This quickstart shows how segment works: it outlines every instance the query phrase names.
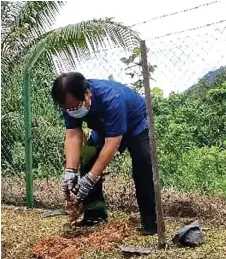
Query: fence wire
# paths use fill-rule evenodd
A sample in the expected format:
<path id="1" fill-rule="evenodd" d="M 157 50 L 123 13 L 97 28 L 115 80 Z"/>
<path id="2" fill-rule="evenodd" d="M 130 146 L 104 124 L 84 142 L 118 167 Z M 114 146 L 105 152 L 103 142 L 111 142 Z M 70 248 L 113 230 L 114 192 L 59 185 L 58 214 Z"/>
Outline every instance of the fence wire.
<path id="1" fill-rule="evenodd" d="M 149 50 L 148 55 L 150 64 L 153 68 L 151 75 L 151 87 L 160 87 L 166 96 L 171 92 L 181 92 L 194 85 L 208 73 L 226 66 L 226 21 L 215 25 L 195 30 L 169 34 L 162 37 L 147 39 L 146 44 Z M 33 158 L 34 188 L 35 202 L 36 206 L 60 206 L 62 202 L 60 195 L 60 178 L 63 172 L 64 160 L 63 150 L 64 134 L 64 124 L 58 112 L 53 106 L 50 94 L 50 87 L 53 76 L 45 76 L 45 82 L 41 74 L 33 78 L 32 89 L 32 128 Z M 3 91 L 2 112 L 2 201 L 18 204 L 24 203 L 25 195 L 24 164 L 24 130 L 22 100 L 22 93 L 20 88 L 11 87 Z M 120 48 L 114 48 L 92 53 L 88 60 L 77 62 L 77 67 L 60 66 L 55 58 L 55 63 L 58 73 L 65 71 L 78 71 L 84 74 L 86 78 L 94 78 L 115 80 L 137 88 L 142 92 L 142 82 L 139 46 L 134 46 L 134 49 L 124 50 Z M 126 152 L 121 158 L 117 156 L 108 169 L 112 176 L 107 177 L 105 184 L 108 199 L 112 199 L 111 204 L 122 208 L 125 202 L 130 202 L 133 209 L 135 198 L 131 176 L 131 160 Z M 119 172 L 123 175 L 123 180 L 116 177 Z"/>
<path id="2" fill-rule="evenodd" d="M 157 37 L 146 41 L 149 48 L 149 59 L 151 63 L 157 66 L 153 75 L 155 80 L 152 82 L 152 86 L 158 86 L 164 90 L 165 94 L 169 94 L 170 91 L 181 92 L 194 85 L 209 72 L 225 66 L 226 60 L 226 50 L 224 47 L 226 43 L 226 33 L 225 29 L 226 25 L 226 20 L 218 24 L 214 24 L 211 26 L 207 26 L 197 30 L 193 30 L 165 35 L 164 37 Z"/>

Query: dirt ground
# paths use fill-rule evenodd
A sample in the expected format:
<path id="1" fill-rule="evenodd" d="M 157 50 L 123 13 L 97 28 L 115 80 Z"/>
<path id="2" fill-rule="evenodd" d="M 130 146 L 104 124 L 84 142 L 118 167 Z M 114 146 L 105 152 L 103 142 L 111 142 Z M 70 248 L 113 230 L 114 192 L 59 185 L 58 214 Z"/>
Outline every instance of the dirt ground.
<path id="1" fill-rule="evenodd" d="M 43 218 L 43 210 L 30 210 L 23 207 L 18 207 L 2 205 L 2 258 L 7 259 L 19 258 L 24 259 L 30 258 L 43 259 L 73 259 L 82 258 L 86 259 L 103 258 L 115 259 L 124 258 L 120 248 L 121 245 L 129 245 L 139 247 L 150 247 L 157 243 L 157 237 L 142 237 L 136 229 L 139 224 L 139 220 L 137 214 L 128 214 L 118 211 L 110 212 L 109 222 L 89 229 L 83 228 L 76 229 L 72 232 L 67 225 L 68 220 L 67 216 L 63 216 L 51 218 Z M 193 248 L 186 248 L 178 247 L 170 243 L 169 247 L 164 250 L 158 250 L 147 256 L 142 256 L 138 258 L 145 258 L 190 259 L 205 259 L 226 258 L 226 226 L 217 224 L 200 218 L 200 222 L 205 234 L 205 243 L 199 247 Z M 176 230 L 192 219 L 184 218 L 166 218 L 166 227 L 168 240 L 175 234 Z"/>

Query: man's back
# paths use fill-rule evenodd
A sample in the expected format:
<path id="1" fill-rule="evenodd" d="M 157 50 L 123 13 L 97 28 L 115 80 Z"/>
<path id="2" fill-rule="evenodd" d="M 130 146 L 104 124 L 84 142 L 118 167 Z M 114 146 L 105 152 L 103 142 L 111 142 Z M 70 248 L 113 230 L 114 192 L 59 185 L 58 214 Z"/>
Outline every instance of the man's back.
<path id="1" fill-rule="evenodd" d="M 147 127 L 145 102 L 142 96 L 141 96 L 134 90 L 128 86 L 121 84 L 121 83 L 109 80 L 89 79 L 88 81 L 90 89 L 92 96 L 92 102 L 89 114 L 80 120 L 78 121 L 84 121 L 88 123 L 88 127 L 106 136 L 111 137 L 116 136 L 121 134 L 130 133 L 133 135 L 137 135 Z M 73 117 L 69 120 L 75 120 Z"/>

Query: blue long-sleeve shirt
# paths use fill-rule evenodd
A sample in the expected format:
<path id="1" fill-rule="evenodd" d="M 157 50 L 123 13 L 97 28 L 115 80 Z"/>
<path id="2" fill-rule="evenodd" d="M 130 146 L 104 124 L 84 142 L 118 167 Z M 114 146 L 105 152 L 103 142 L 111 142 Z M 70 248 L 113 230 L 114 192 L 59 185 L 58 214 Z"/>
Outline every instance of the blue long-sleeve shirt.
<path id="1" fill-rule="evenodd" d="M 86 122 L 88 127 L 96 132 L 103 137 L 114 137 L 126 134 L 136 135 L 143 131 L 147 127 L 146 108 L 144 98 L 135 91 L 126 85 L 114 81 L 108 80 L 89 79 L 88 81 L 92 95 L 91 107 L 87 115 L 80 119 L 76 119 L 72 117 L 65 111 L 63 113 L 66 128 L 71 129 L 81 127 L 83 122 Z"/>

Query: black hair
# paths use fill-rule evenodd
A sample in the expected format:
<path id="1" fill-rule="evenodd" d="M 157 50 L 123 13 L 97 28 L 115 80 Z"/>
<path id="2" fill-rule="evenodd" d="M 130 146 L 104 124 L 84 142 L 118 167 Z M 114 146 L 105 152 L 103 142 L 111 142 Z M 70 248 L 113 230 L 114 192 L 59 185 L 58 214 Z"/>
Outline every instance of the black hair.
<path id="1" fill-rule="evenodd" d="M 80 101 L 84 101 L 85 99 L 85 93 L 89 87 L 88 81 L 85 78 L 81 73 L 75 72 L 70 72 L 68 73 L 64 73 L 57 77 L 53 83 L 52 91 L 51 92 L 52 98 L 56 106 L 60 106 L 64 104 L 65 102 L 66 94 L 69 93 L 75 98 Z"/>

